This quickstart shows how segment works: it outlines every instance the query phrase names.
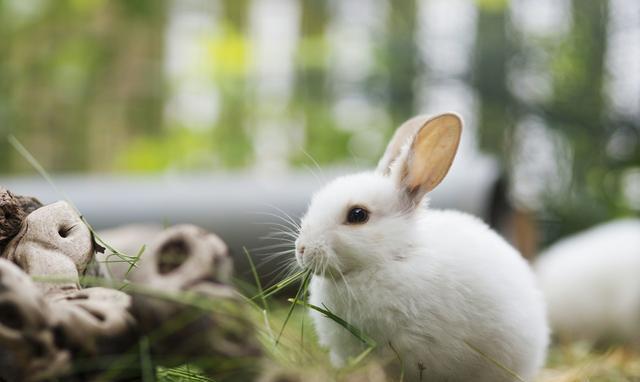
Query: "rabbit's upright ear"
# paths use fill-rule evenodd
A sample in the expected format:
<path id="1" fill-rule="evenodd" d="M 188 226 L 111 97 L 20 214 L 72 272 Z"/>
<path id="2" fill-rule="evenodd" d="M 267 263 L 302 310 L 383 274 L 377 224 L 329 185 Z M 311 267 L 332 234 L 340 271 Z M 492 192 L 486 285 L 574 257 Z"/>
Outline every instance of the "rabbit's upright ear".
<path id="1" fill-rule="evenodd" d="M 392 163 L 400 156 L 403 146 L 408 145 L 419 129 L 427 123 L 431 118 L 427 116 L 421 115 L 412 118 L 406 121 L 397 128 L 378 164 L 376 171 L 385 175 L 389 175 L 390 173 Z"/>
<path id="2" fill-rule="evenodd" d="M 452 164 L 456 154 L 462 131 L 462 121 L 458 115 L 451 113 L 446 113 L 426 120 L 419 126 L 409 146 L 401 149 L 396 161 L 391 167 L 391 173 L 414 202 L 419 202 L 426 193 L 431 191 L 444 179 Z"/>

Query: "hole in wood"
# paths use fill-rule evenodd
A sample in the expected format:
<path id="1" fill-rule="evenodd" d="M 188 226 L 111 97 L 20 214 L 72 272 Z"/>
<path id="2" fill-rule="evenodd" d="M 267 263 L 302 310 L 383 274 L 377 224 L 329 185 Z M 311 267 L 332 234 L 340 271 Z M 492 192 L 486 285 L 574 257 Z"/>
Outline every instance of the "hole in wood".
<path id="1" fill-rule="evenodd" d="M 189 247 L 185 241 L 180 239 L 174 239 L 164 244 L 159 250 L 158 265 L 158 271 L 162 274 L 168 273 L 176 269 L 185 262 L 189 255 Z"/>
<path id="2" fill-rule="evenodd" d="M 21 330 L 24 326 L 24 318 L 19 310 L 13 303 L 9 302 L 0 302 L 0 324 L 11 329 L 16 330 Z"/>

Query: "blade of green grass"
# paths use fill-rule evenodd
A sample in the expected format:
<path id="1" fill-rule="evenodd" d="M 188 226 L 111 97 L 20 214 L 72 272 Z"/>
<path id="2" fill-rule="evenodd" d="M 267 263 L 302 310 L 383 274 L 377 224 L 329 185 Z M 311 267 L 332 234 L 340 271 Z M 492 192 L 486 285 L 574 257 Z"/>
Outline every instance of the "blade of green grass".
<path id="1" fill-rule="evenodd" d="M 293 300 L 290 308 L 280 331 L 276 339 L 275 345 L 277 346 L 287 324 L 291 316 L 296 305 L 300 301 L 300 297 L 304 294 L 306 294 L 307 287 L 312 275 L 312 271 L 310 269 L 305 271 L 304 279 L 303 280 L 294 299 Z"/>
<path id="2" fill-rule="evenodd" d="M 306 314 L 303 314 L 301 320 L 301 331 L 300 342 L 300 346 L 301 352 L 304 348 L 304 338 L 305 318 Z M 304 293 L 303 296 L 303 300 L 302 302 L 306 305 L 308 302 L 308 293 Z"/>
<path id="3" fill-rule="evenodd" d="M 147 337 L 143 337 L 140 341 L 139 345 L 140 351 L 140 368 L 142 372 L 142 378 L 143 382 L 151 382 L 155 380 L 154 376 L 154 372 L 151 359 L 150 352 L 150 348 L 149 341 Z"/>
<path id="4" fill-rule="evenodd" d="M 209 382 L 215 382 L 214 379 L 209 378 L 200 374 L 195 371 L 191 371 L 188 365 L 171 368 L 167 368 L 159 367 L 156 375 L 160 378 L 166 378 L 171 380 L 169 381 L 180 381 Z"/>
<path id="5" fill-rule="evenodd" d="M 515 372 L 496 360 L 492 357 L 470 343 L 468 341 L 464 340 L 465 345 L 469 347 L 469 348 L 477 353 L 483 358 L 487 360 L 517 380 L 521 382 L 527 382 Z"/>
<path id="6" fill-rule="evenodd" d="M 143 244 L 140 249 L 136 255 L 133 259 L 132 263 L 130 263 L 129 267 L 126 272 L 125 275 L 125 276 L 129 276 L 128 275 L 137 263 L 142 255 L 146 249 L 146 245 Z"/>
<path id="7" fill-rule="evenodd" d="M 389 346 L 392 350 L 400 363 L 400 371 L 399 382 L 404 382 L 404 378 L 405 370 L 404 362 L 402 358 L 399 353 L 393 345 L 391 341 L 389 341 L 388 344 Z"/>
<path id="8" fill-rule="evenodd" d="M 243 245 L 243 250 L 248 260 L 252 274 L 254 278 L 258 292 L 262 302 L 263 308 L 268 311 L 268 306 L 264 291 L 254 263 L 252 257 L 247 249 Z"/>
<path id="9" fill-rule="evenodd" d="M 326 306 L 320 307 L 309 303 L 305 303 L 301 301 L 297 301 L 289 299 L 290 302 L 294 302 L 295 304 L 302 305 L 317 311 L 324 315 L 326 317 L 332 320 L 347 330 L 363 343 L 368 346 L 373 347 L 377 346 L 376 342 L 365 334 L 359 329 L 349 323 L 329 310 Z"/>
<path id="10" fill-rule="evenodd" d="M 9 135 L 7 139 L 14 148 L 51 186 L 56 192 L 63 197 L 63 199 L 68 201 L 69 198 L 59 189 L 53 181 L 51 177 L 43 167 L 36 159 L 17 138 L 13 135 Z"/>
<path id="11" fill-rule="evenodd" d="M 121 259 L 122 261 L 128 263 L 132 267 L 136 267 L 136 257 L 128 255 L 119 250 L 118 250 L 113 247 L 108 243 L 101 238 L 86 219 L 71 202 L 66 200 L 71 204 L 78 214 L 79 214 L 80 218 L 87 227 L 91 233 L 97 243 L 106 248 L 114 255 Z"/>
<path id="12" fill-rule="evenodd" d="M 261 312 L 263 317 L 265 328 L 267 333 L 274 342 L 275 340 L 269 321 L 268 310 L 269 309 L 268 305 L 261 282 L 254 263 L 252 257 L 247 249 L 243 245 L 243 250 L 248 260 L 255 282 L 257 289 L 262 302 L 262 310 Z"/>
<path id="13" fill-rule="evenodd" d="M 302 278 L 309 271 L 305 270 L 302 270 L 290 276 L 268 288 L 263 291 L 262 295 L 259 294 L 251 297 L 252 300 L 258 298 L 267 298 L 277 293 L 284 288 L 292 284 Z"/>
<path id="14" fill-rule="evenodd" d="M 305 315 L 303 314 L 301 319 L 301 323 L 300 342 L 300 349 L 303 350 L 304 348 L 304 341 Z M 303 303 L 306 304 L 308 299 L 307 296 L 307 294 L 304 294 L 303 297 Z"/>
<path id="15" fill-rule="evenodd" d="M 349 361 L 348 367 L 350 368 L 354 368 L 362 362 L 375 348 L 375 346 L 368 346 L 366 349 L 357 356 Z"/>
<path id="16" fill-rule="evenodd" d="M 71 200 L 63 191 L 58 188 L 50 175 L 38 161 L 15 136 L 9 134 L 8 141 L 14 148 L 49 184 L 54 190 L 57 193 L 74 209 L 91 233 L 95 241 L 99 244 L 110 250 L 113 254 L 119 257 L 123 261 L 135 266 L 135 262 L 131 260 L 133 257 L 129 256 L 114 248 L 107 243 L 100 237 Z"/>

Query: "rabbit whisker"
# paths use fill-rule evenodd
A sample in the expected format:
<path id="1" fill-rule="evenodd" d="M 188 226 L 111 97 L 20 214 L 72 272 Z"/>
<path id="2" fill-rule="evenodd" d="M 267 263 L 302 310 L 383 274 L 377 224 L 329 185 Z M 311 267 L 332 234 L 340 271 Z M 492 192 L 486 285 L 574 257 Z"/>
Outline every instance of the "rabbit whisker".
<path id="1" fill-rule="evenodd" d="M 286 218 L 291 224 L 299 229 L 301 228 L 294 218 L 285 211 L 278 207 L 274 205 L 270 205 L 268 204 L 266 205 L 274 209 L 284 215 Z"/>
<path id="2" fill-rule="evenodd" d="M 268 212 L 255 212 L 251 214 L 269 217 L 273 218 L 278 219 L 280 223 L 284 223 L 287 228 L 297 231 L 299 231 L 300 227 L 296 222 L 289 218 L 284 217 L 280 215 Z M 254 222 L 254 224 L 263 225 L 274 224 L 277 222 Z"/>
<path id="3" fill-rule="evenodd" d="M 301 148 L 301 152 L 310 159 L 315 166 L 318 170 L 322 176 L 323 184 L 325 180 L 325 175 L 323 170 L 316 159 L 309 153 L 303 148 Z"/>

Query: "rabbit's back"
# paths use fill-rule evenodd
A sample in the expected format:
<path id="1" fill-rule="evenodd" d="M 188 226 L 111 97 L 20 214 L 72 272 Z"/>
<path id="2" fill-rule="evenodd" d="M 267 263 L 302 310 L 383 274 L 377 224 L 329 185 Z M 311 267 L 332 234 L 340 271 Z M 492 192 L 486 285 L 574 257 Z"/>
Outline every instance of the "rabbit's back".
<path id="1" fill-rule="evenodd" d="M 451 285 L 442 290 L 442 312 L 454 317 L 465 317 L 458 322 L 452 321 L 443 316 L 444 325 L 454 323 L 447 330 L 451 332 L 458 331 L 465 336 L 466 348 L 472 346 L 490 356 L 529 381 L 544 363 L 549 336 L 544 300 L 530 266 L 514 248 L 483 222 L 473 216 L 456 211 L 427 210 L 420 225 L 424 236 L 422 240 L 424 250 L 421 269 L 432 268 L 432 264 L 438 264 L 440 274 L 445 275 L 442 283 L 433 285 L 435 294 L 445 284 Z M 485 364 L 483 370 L 488 368 L 485 359 L 481 359 Z M 497 373 L 504 379 L 504 374 Z"/>

